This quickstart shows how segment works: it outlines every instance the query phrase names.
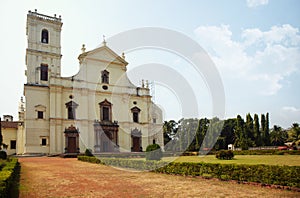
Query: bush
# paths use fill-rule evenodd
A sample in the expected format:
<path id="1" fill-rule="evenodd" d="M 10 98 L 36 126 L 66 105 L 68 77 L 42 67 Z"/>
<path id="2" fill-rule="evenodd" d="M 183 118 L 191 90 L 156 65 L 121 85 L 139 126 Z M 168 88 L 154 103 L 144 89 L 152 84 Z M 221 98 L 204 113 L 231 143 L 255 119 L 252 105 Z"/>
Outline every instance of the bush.
<path id="1" fill-rule="evenodd" d="M 4 151 L 0 151 L 0 159 L 6 160 L 7 158 L 7 153 Z"/>
<path id="2" fill-rule="evenodd" d="M 18 176 L 20 169 L 20 167 L 17 159 L 8 159 L 5 163 L 5 165 L 0 172 L 0 197 L 14 197 L 14 194 L 16 194 L 16 188 L 18 181 Z"/>
<path id="3" fill-rule="evenodd" d="M 79 160 L 95 163 L 99 163 L 114 166 L 126 168 L 132 168 L 140 170 L 151 170 L 158 173 L 172 174 L 188 176 L 200 176 L 210 178 L 217 178 L 223 180 L 235 180 L 245 182 L 255 182 L 264 184 L 275 185 L 287 186 L 300 188 L 300 166 L 285 166 L 263 165 L 260 164 L 256 165 L 230 164 L 197 163 L 185 162 L 180 163 L 178 162 L 174 162 L 170 163 L 162 161 L 153 161 L 135 160 L 127 159 L 105 158 L 97 159 L 96 157 L 78 156 Z"/>
<path id="4" fill-rule="evenodd" d="M 148 145 L 146 149 L 146 160 L 161 160 L 162 156 L 162 152 L 160 146 L 157 144 L 150 144 L 152 145 Z"/>
<path id="5" fill-rule="evenodd" d="M 223 160 L 232 160 L 234 156 L 234 153 L 230 150 L 220 150 L 222 151 L 218 151 L 216 154 L 216 158 Z"/>
<path id="6" fill-rule="evenodd" d="M 85 156 L 93 156 L 91 149 L 86 149 L 85 152 Z"/>

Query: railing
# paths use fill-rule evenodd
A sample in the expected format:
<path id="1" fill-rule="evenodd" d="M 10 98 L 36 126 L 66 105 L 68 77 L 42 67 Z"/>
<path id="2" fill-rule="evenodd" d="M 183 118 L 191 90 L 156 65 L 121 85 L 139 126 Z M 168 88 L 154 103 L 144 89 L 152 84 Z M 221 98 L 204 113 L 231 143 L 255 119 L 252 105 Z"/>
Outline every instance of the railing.
<path id="1" fill-rule="evenodd" d="M 60 14 L 58 18 L 57 18 L 55 13 L 54 17 L 48 16 L 43 14 L 37 13 L 37 12 L 36 8 L 34 12 L 33 12 L 29 10 L 28 13 L 28 15 L 36 16 L 43 19 L 54 21 L 59 21 L 60 23 L 61 19 L 61 15 Z"/>

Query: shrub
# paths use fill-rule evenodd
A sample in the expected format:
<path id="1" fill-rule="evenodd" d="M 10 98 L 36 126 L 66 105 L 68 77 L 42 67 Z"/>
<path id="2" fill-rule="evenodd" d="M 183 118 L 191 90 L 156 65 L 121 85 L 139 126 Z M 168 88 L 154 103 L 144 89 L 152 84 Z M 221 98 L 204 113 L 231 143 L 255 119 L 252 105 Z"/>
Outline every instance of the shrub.
<path id="1" fill-rule="evenodd" d="M 7 159 L 7 153 L 4 151 L 0 151 L 0 159 L 4 159 L 3 160 Z"/>
<path id="2" fill-rule="evenodd" d="M 162 152 L 160 146 L 157 144 L 150 144 L 152 145 L 148 145 L 146 149 L 146 160 L 161 160 L 162 156 Z"/>
<path id="3" fill-rule="evenodd" d="M 211 163 L 173 162 L 170 163 L 162 161 L 152 161 L 136 160 L 128 159 L 106 158 L 97 159 L 96 157 L 78 156 L 79 160 L 95 163 L 99 163 L 119 167 L 128 168 L 132 168 L 140 170 L 151 170 L 158 173 L 172 174 L 188 176 L 200 176 L 210 178 L 217 178 L 223 180 L 235 180 L 245 182 L 255 182 L 265 184 L 287 186 L 300 188 L 300 166 L 284 166 L 264 165 L 260 164 L 256 165 L 232 164 L 215 164 Z"/>
<path id="4" fill-rule="evenodd" d="M 234 153 L 230 150 L 220 150 L 222 151 L 218 151 L 216 154 L 216 158 L 223 160 L 232 160 L 234 156 Z"/>
<path id="5" fill-rule="evenodd" d="M 85 152 L 85 156 L 93 156 L 91 149 L 86 149 Z"/>
<path id="6" fill-rule="evenodd" d="M 17 185 L 18 181 L 18 177 L 20 169 L 20 167 L 17 159 L 13 158 L 14 159 L 8 159 L 5 163 L 5 165 L 0 172 L 0 197 L 14 197 L 14 196 L 16 189 L 15 189 Z"/>

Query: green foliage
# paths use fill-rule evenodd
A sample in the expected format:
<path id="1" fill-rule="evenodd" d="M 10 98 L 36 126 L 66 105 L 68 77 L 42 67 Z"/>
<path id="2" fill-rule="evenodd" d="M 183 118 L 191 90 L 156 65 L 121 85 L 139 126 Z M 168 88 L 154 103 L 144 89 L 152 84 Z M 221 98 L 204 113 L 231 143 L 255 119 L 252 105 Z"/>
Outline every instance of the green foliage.
<path id="1" fill-rule="evenodd" d="M 119 167 L 126 168 L 134 169 L 139 170 L 153 170 L 163 166 L 167 165 L 167 162 L 162 161 L 148 160 L 147 161 L 141 160 L 134 160 L 118 158 L 103 158 L 99 159 L 95 157 L 79 156 L 78 155 L 78 160 L 84 161 L 92 163 L 102 164 Z"/>
<path id="2" fill-rule="evenodd" d="M 232 160 L 234 156 L 234 153 L 230 150 L 220 150 L 222 151 L 218 151 L 216 154 L 216 158 L 223 160 Z"/>
<path id="3" fill-rule="evenodd" d="M 85 152 L 85 156 L 93 156 L 91 149 L 86 149 Z"/>
<path id="4" fill-rule="evenodd" d="M 146 160 L 161 160 L 162 156 L 162 151 L 159 145 L 157 144 L 150 144 L 152 145 L 148 145 L 146 149 Z"/>
<path id="5" fill-rule="evenodd" d="M 300 187 L 300 178 L 299 180 L 300 172 L 300 166 L 281 166 L 259 165 L 246 165 L 224 164 L 198 163 L 182 162 L 184 163 L 174 163 L 174 162 L 167 165 L 154 171 L 157 172 L 171 174 L 187 175 L 194 176 L 201 176 L 213 178 L 218 178 L 224 180 L 234 180 L 250 182 L 256 182 L 266 184 L 272 184 L 286 186 L 296 187 Z"/>
<path id="6" fill-rule="evenodd" d="M 271 150 L 245 150 L 237 151 L 233 151 L 234 155 L 300 155 L 300 150 L 284 150 L 280 151 L 280 150 L 273 149 Z"/>
<path id="7" fill-rule="evenodd" d="M 103 164 L 100 159 L 97 158 L 93 156 L 77 156 L 77 159 L 81 161 L 86 161 L 87 162 L 99 164 Z"/>
<path id="8" fill-rule="evenodd" d="M 270 141 L 272 145 L 276 146 L 280 146 L 284 145 L 284 144 L 286 141 L 288 137 L 288 135 L 286 131 L 282 130 L 283 129 L 279 126 L 275 125 L 274 126 L 270 134 Z"/>
<path id="9" fill-rule="evenodd" d="M 5 165 L 0 172 L 0 197 L 3 198 L 13 197 L 13 195 L 17 192 L 13 192 L 15 191 L 14 186 L 16 186 L 18 174 L 19 174 L 20 167 L 17 159 L 13 158 L 5 161 Z"/>
<path id="10" fill-rule="evenodd" d="M 223 180 L 234 180 L 246 182 L 255 182 L 265 184 L 287 186 L 300 188 L 300 166 L 285 166 L 263 165 L 254 165 L 232 164 L 219 164 L 207 163 L 175 162 L 169 163 L 162 161 L 155 161 L 133 160 L 127 159 L 105 158 L 101 159 L 101 163 L 108 165 L 126 168 L 133 168 L 141 170 L 151 170 L 158 173 L 174 174 L 178 175 L 191 176 L 199 176 L 211 178 L 217 178 Z M 100 160 L 94 157 L 78 156 L 79 160 L 95 163 L 100 162 Z"/>
<path id="11" fill-rule="evenodd" d="M 3 160 L 7 159 L 7 153 L 4 151 L 0 151 L 0 159 L 4 159 Z"/>

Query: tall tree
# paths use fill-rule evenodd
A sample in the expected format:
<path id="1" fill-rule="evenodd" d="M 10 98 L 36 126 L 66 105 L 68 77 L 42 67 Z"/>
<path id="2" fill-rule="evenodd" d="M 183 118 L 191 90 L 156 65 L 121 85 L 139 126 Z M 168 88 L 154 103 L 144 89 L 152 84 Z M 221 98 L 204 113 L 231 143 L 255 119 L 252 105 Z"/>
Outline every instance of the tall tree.
<path id="1" fill-rule="evenodd" d="M 266 141 L 265 143 L 266 137 L 265 136 L 265 132 L 266 128 L 265 130 L 266 126 L 266 119 L 264 114 L 261 114 L 261 132 L 262 142 L 262 146 L 266 146 Z"/>
<path id="2" fill-rule="evenodd" d="M 294 142 L 299 145 L 300 141 L 300 128 L 298 123 L 293 123 L 291 128 L 288 131 L 288 141 L 293 142 Z"/>
<path id="3" fill-rule="evenodd" d="M 254 125 L 253 120 L 249 112 L 246 116 L 246 121 L 245 128 L 247 135 L 248 139 L 249 137 L 250 139 L 253 143 L 255 142 L 254 131 Z"/>
<path id="4" fill-rule="evenodd" d="M 259 118 L 257 114 L 254 114 L 254 131 L 255 145 L 257 146 L 261 146 L 262 144 L 261 135 L 260 131 Z"/>
<path id="5" fill-rule="evenodd" d="M 265 143 L 268 147 L 270 144 L 270 140 L 269 125 L 269 113 L 267 113 L 266 116 L 265 131 L 265 136 L 264 134 L 265 138 Z"/>

